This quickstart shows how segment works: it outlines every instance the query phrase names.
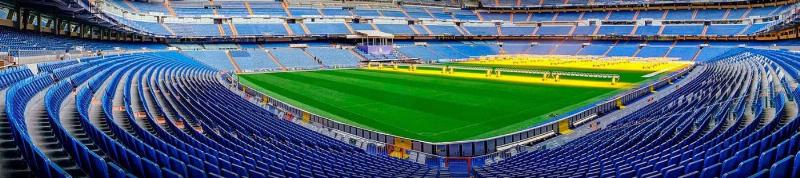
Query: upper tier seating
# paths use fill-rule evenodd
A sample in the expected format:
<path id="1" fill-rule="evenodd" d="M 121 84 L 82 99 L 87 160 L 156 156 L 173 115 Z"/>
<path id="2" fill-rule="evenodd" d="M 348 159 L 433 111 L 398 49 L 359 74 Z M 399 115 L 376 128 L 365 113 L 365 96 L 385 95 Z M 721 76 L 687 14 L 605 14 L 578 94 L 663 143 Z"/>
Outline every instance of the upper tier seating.
<path id="1" fill-rule="evenodd" d="M 224 35 L 219 31 L 219 25 L 215 24 L 179 24 L 169 23 L 165 25 L 173 31 L 176 35 L 181 36 L 192 36 L 209 37 L 220 36 Z"/>
<path id="2" fill-rule="evenodd" d="M 242 16 L 250 15 L 250 10 L 255 15 L 287 16 L 289 12 L 294 16 L 349 16 L 350 12 L 341 9 L 341 5 L 307 7 L 309 6 L 299 6 L 295 7 L 289 4 L 288 13 L 284 11 L 280 2 L 258 1 L 221 1 L 213 4 L 220 5 L 218 9 L 204 8 L 212 3 L 198 1 L 182 1 L 170 3 L 166 6 L 162 3 L 148 3 L 136 1 L 127 1 L 113 0 L 112 4 L 131 11 L 140 13 L 155 12 L 170 15 L 169 9 L 176 11 L 176 15 L 209 15 L 216 13 L 221 15 Z M 638 12 L 638 19 L 645 18 L 661 19 L 663 13 L 668 15 L 667 19 L 686 20 L 723 19 L 737 19 L 752 16 L 769 16 L 786 9 L 786 6 L 769 6 L 740 9 L 706 9 L 692 10 L 646 11 Z M 371 6 L 355 6 L 359 8 L 353 11 L 355 15 L 370 17 L 396 17 L 422 19 L 432 18 L 441 19 L 440 17 L 452 18 L 447 12 L 453 12 L 455 16 L 462 17 L 460 14 L 476 15 L 470 11 L 453 8 L 411 6 L 390 6 L 386 7 L 377 5 L 373 10 Z M 613 20 L 623 20 L 630 19 L 636 15 L 637 11 L 616 11 L 612 13 L 600 12 L 600 18 L 589 13 L 583 15 L 584 19 L 595 18 Z M 563 12 L 561 13 L 547 13 L 530 15 L 532 21 L 550 21 L 555 17 L 562 20 L 578 18 L 579 13 Z M 527 21 L 529 14 L 508 14 L 490 13 L 480 12 L 485 16 L 485 20 L 500 19 L 510 21 L 510 16 L 516 16 L 513 21 Z M 503 0 L 501 4 L 515 5 L 514 0 Z M 525 5 L 529 2 L 540 3 L 533 0 L 520 0 L 521 4 Z M 478 19 L 472 17 L 455 19 Z M 546 5 L 551 0 L 543 1 Z M 195 12 L 188 10 L 193 8 Z M 361 5 L 359 2 L 354 4 Z M 501 16 L 496 18 L 493 16 Z"/>
<path id="3" fill-rule="evenodd" d="M 504 26 L 500 28 L 501 30 L 502 35 L 509 36 L 531 36 L 535 30 L 536 29 L 535 27 L 517 26 Z"/>
<path id="4" fill-rule="evenodd" d="M 306 26 L 312 34 L 319 35 L 338 35 L 351 34 L 351 33 L 345 25 L 344 23 L 305 23 Z"/>
<path id="5" fill-rule="evenodd" d="M 376 26 L 380 31 L 393 34 L 404 35 L 413 35 L 415 34 L 414 30 L 412 30 L 410 26 L 405 24 L 376 24 Z"/>
<path id="6" fill-rule="evenodd" d="M 657 46 L 648 46 L 640 49 L 640 50 L 636 56 L 637 57 L 664 57 L 670 49 L 669 47 Z"/>
<path id="7" fill-rule="evenodd" d="M 635 35 L 639 35 L 650 36 L 659 35 L 659 33 L 661 30 L 663 26 L 639 26 L 636 31 Z"/>
<path id="8" fill-rule="evenodd" d="M 106 2 L 111 2 L 115 4 L 119 7 L 129 9 L 134 12 L 147 13 L 151 12 L 158 13 L 166 15 L 170 14 L 168 9 L 162 4 L 164 3 L 142 3 L 123 0 L 112 0 Z"/>
<path id="9" fill-rule="evenodd" d="M 457 36 L 464 35 L 457 29 L 458 27 L 454 25 L 453 25 L 427 25 L 427 28 L 431 31 L 433 35 L 446 35 Z"/>
<path id="10" fill-rule="evenodd" d="M 8 52 L 14 56 L 29 56 L 42 55 L 42 52 L 51 51 L 60 51 L 58 52 L 74 51 L 76 47 L 82 47 L 85 51 L 108 50 L 113 50 L 118 47 L 124 50 L 136 50 L 144 48 L 153 49 L 165 49 L 166 45 L 150 44 L 124 43 L 95 41 L 82 39 L 64 38 L 59 36 L 23 31 L 14 30 L 7 27 L 0 27 L 0 47 L 0 52 Z"/>
<path id="11" fill-rule="evenodd" d="M 590 44 L 584 47 L 581 41 L 561 41 L 505 41 L 502 49 L 493 42 L 487 43 L 475 43 L 471 41 L 457 42 L 437 42 L 433 43 L 429 42 L 427 46 L 416 46 L 411 44 L 403 45 L 398 45 L 399 52 L 405 56 L 422 59 L 426 61 L 448 61 L 452 59 L 461 59 L 480 56 L 500 54 L 501 49 L 507 54 L 530 54 L 553 55 L 586 55 L 610 57 L 619 56 L 625 56 L 646 57 L 665 57 L 676 58 L 680 60 L 694 60 L 703 61 L 711 59 L 732 49 L 743 43 L 710 43 L 708 47 L 704 47 L 701 51 L 700 46 L 703 42 L 693 41 L 683 41 L 679 42 L 673 46 L 673 42 L 665 42 L 653 41 L 649 42 L 641 41 L 630 41 L 624 44 L 618 44 L 614 41 L 596 41 L 586 42 Z M 372 58 L 366 54 L 362 54 L 363 57 Z M 648 44 L 644 47 L 640 47 L 639 44 Z M 536 42 L 532 46 L 531 42 Z"/>
<path id="12" fill-rule="evenodd" d="M 538 35 L 546 36 L 551 35 L 568 35 L 571 30 L 574 27 L 572 26 L 542 26 L 540 27 L 539 27 L 537 32 L 535 33 Z"/>
<path id="13" fill-rule="evenodd" d="M 464 30 L 465 28 L 469 33 L 469 34 L 477 36 L 497 36 L 498 34 L 498 28 L 494 26 L 464 26 Z"/>
<path id="14" fill-rule="evenodd" d="M 706 3 L 713 2 L 729 2 L 746 1 L 744 0 L 721 0 L 699 1 L 683 0 L 685 1 L 659 0 L 640 0 L 630 1 L 608 0 L 571 0 L 567 1 L 557 0 L 478 0 L 484 7 L 505 8 L 513 8 L 536 7 L 550 7 L 557 6 L 555 7 L 575 6 L 598 5 L 630 5 L 653 4 L 687 3 L 688 2 Z"/>
<path id="15" fill-rule="evenodd" d="M 217 2 L 220 8 L 206 8 L 210 3 L 183 1 L 179 3 L 171 3 L 167 6 L 160 4 L 146 3 L 135 1 L 115 1 L 116 5 L 134 12 L 141 12 L 136 7 L 140 5 L 144 7 L 158 7 L 153 11 L 165 11 L 180 16 L 209 16 L 216 15 L 236 17 L 232 27 L 227 24 L 197 24 L 187 21 L 179 23 L 171 21 L 165 24 L 154 23 L 155 19 L 144 21 L 135 18 L 125 19 L 114 14 L 109 15 L 121 23 L 151 34 L 162 36 L 188 36 L 211 37 L 219 36 L 232 37 L 239 27 L 243 28 L 237 37 L 248 37 L 264 35 L 285 36 L 324 36 L 329 35 L 340 36 L 353 33 L 346 25 L 338 22 L 314 22 L 316 19 L 304 19 L 302 23 L 289 23 L 287 28 L 276 18 L 270 19 L 267 26 L 250 25 L 257 22 L 249 21 L 245 24 L 239 23 L 237 18 L 245 17 L 249 19 L 255 15 L 259 17 L 263 16 L 286 17 L 291 16 L 296 18 L 325 16 L 349 19 L 356 17 L 379 18 L 392 18 L 393 22 L 375 21 L 361 21 L 358 25 L 352 24 L 352 30 L 372 29 L 403 36 L 425 35 L 486 36 L 504 35 L 511 36 L 527 36 L 527 34 L 543 36 L 560 35 L 638 35 L 697 36 L 701 35 L 718 36 L 749 35 L 763 31 L 775 23 L 773 18 L 766 18 L 765 21 L 750 25 L 744 22 L 720 22 L 720 20 L 773 17 L 778 15 L 789 7 L 788 5 L 731 9 L 725 8 L 720 9 L 628 10 L 577 12 L 550 12 L 520 13 L 492 12 L 488 10 L 474 10 L 440 7 L 432 7 L 408 5 L 394 5 L 389 7 L 373 8 L 369 6 L 344 9 L 338 6 L 327 7 L 323 6 L 290 6 L 285 10 L 281 2 L 261 2 L 227 1 Z M 546 24 L 535 33 L 520 32 L 512 30 L 506 33 L 491 32 L 481 24 L 463 23 L 460 28 L 470 32 L 451 33 L 450 29 L 438 29 L 446 32 L 425 29 L 426 27 L 437 28 L 455 25 L 461 23 L 441 20 L 453 20 L 465 22 L 476 21 L 500 23 L 499 26 L 515 26 L 526 23 L 558 21 L 563 22 L 571 22 L 594 19 L 604 21 L 599 24 L 584 26 L 577 26 L 566 23 L 554 24 Z M 632 25 L 635 19 L 652 19 L 665 20 L 663 26 L 641 25 Z M 404 20 L 424 20 L 421 24 L 410 25 L 404 24 L 393 24 Z M 706 28 L 700 20 L 710 22 L 706 33 Z M 427 25 L 429 20 L 435 20 L 436 25 Z M 591 27 L 602 26 L 596 30 Z M 373 29 L 371 23 L 377 23 Z M 514 5 L 514 0 L 507 2 Z"/>
<path id="16" fill-rule="evenodd" d="M 351 16 L 353 15 L 349 12 L 351 11 L 344 10 L 340 8 L 324 8 L 319 10 L 321 11 L 323 16 L 342 17 L 347 16 Z"/>
<path id="17" fill-rule="evenodd" d="M 220 71 L 242 71 L 251 72 L 357 66 L 359 58 L 348 49 L 333 48 L 324 42 L 312 42 L 306 49 L 288 48 L 288 43 L 244 46 L 219 44 L 185 45 L 209 51 L 150 52 L 68 60 L 5 68 L 0 73 L 0 146 L 0 177 L 344 177 L 447 177 L 447 170 L 430 165 L 447 164 L 453 168 L 469 166 L 441 160 L 426 160 L 427 165 L 391 158 L 379 151 L 366 151 L 294 123 L 293 118 L 278 110 L 262 108 L 253 97 L 239 95 L 234 75 Z M 471 159 L 470 176 L 486 177 L 800 177 L 800 122 L 795 111 L 800 90 L 791 87 L 800 75 L 800 54 L 790 52 L 736 48 L 737 43 L 768 45 L 757 42 L 725 42 L 591 41 L 579 42 L 542 40 L 533 44 L 527 41 L 432 41 L 423 47 L 400 41 L 396 53 L 378 56 L 360 54 L 369 59 L 395 59 L 400 56 L 440 62 L 477 56 L 502 54 L 581 55 L 655 57 L 674 57 L 702 62 L 693 80 L 676 87 L 676 91 L 612 123 L 607 127 L 560 146 L 526 152 L 496 160 L 486 157 Z M 543 35 L 621 35 L 633 33 L 630 25 L 576 26 L 463 26 L 428 25 L 431 34 L 466 34 L 492 36 L 497 35 L 527 36 L 532 34 Z M 65 51 L 80 45 L 89 50 L 134 49 L 143 48 L 166 49 L 166 45 L 101 42 L 72 39 L 1 29 L 0 52 L 10 51 L 17 56 L 28 50 L 48 50 Z M 305 34 L 303 25 L 309 28 L 307 35 L 351 34 L 344 23 L 294 23 L 287 25 L 291 32 L 281 24 L 235 24 L 241 35 L 274 35 Z M 172 24 L 142 23 L 156 33 L 183 36 L 229 36 L 234 32 L 228 25 L 208 24 Z M 767 27 L 768 22 L 749 25 L 712 25 L 700 30 L 710 35 L 752 34 Z M 377 28 L 399 34 L 428 34 L 420 24 L 376 24 Z M 664 35 L 683 35 L 697 33 L 698 25 L 666 25 Z M 411 18 L 427 18 L 421 9 L 405 8 Z M 291 16 L 314 15 L 314 11 L 294 9 Z M 238 3 L 222 1 L 232 8 L 224 13 L 237 14 Z M 196 13 L 188 7 L 174 8 L 179 15 Z M 534 13 L 529 19 L 559 17 Z M 371 29 L 372 24 L 357 24 L 352 29 Z M 609 21 L 626 17 L 607 12 Z M 398 16 L 397 12 L 381 11 L 383 15 Z M 271 84 L 278 89 L 291 90 L 278 84 Z M 702 43 L 709 43 L 710 47 L 697 47 Z M 241 47 L 249 50 L 226 50 Z M 115 1 L 124 5 L 132 2 Z M 766 10 L 752 13 L 765 14 Z"/>
<path id="18" fill-rule="evenodd" d="M 247 9 L 246 10 L 246 6 L 244 2 L 238 2 L 220 1 L 214 2 L 222 7 L 216 10 L 219 15 L 230 16 L 246 16 L 251 15 Z"/>
<path id="19" fill-rule="evenodd" d="M 702 34 L 704 27 L 703 25 L 666 25 L 663 29 L 662 35 L 693 35 Z"/>
<path id="20" fill-rule="evenodd" d="M 710 25 L 712 26 L 708 26 L 708 28 L 706 32 L 707 35 L 731 36 L 741 34 L 741 32 L 748 26 L 746 25 Z"/>
<path id="21" fill-rule="evenodd" d="M 604 25 L 602 26 L 601 26 L 596 34 L 599 35 L 629 35 L 632 31 L 634 27 L 633 26 L 623 25 Z"/>
<path id="22" fill-rule="evenodd" d="M 234 24 L 240 36 L 241 35 L 267 35 L 282 36 L 286 36 L 289 34 L 284 27 L 283 24 L 273 24 L 266 23 L 262 24 Z"/>
<path id="23" fill-rule="evenodd" d="M 289 8 L 289 12 L 291 13 L 293 17 L 316 16 L 320 16 L 321 15 L 317 9 L 313 8 Z"/>

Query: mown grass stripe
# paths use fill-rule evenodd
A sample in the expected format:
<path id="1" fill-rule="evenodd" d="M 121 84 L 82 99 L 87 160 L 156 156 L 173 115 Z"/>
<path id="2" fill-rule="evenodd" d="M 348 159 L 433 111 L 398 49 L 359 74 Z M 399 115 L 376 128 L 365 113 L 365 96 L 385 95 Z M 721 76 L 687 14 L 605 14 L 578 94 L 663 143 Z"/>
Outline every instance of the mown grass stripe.
<path id="1" fill-rule="evenodd" d="M 612 94 L 620 90 L 610 89 L 528 84 L 437 76 L 427 76 L 393 72 L 353 69 L 355 70 L 342 70 L 253 74 L 242 74 L 240 78 L 242 82 L 283 101 L 314 113 L 354 125 L 409 138 L 432 142 L 443 142 L 485 138 L 516 131 L 546 120 L 546 115 L 555 112 L 563 112 L 583 106 L 588 102 L 599 100 L 598 96 Z"/>

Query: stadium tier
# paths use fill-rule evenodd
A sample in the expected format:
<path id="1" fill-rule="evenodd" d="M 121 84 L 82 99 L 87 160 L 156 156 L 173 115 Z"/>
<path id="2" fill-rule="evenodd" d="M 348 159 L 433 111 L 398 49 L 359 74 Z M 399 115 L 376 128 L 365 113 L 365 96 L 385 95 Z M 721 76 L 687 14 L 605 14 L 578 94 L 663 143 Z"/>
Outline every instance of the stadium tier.
<path id="1" fill-rule="evenodd" d="M 204 2 L 190 1 L 170 3 L 154 3 L 114 0 L 100 6 L 112 18 L 123 24 L 152 35 L 179 37 L 226 37 L 230 38 L 253 37 L 266 35 L 283 36 L 340 36 L 355 33 L 359 30 L 376 30 L 400 36 L 591 36 L 610 35 L 633 36 L 744 36 L 758 33 L 775 24 L 778 17 L 789 12 L 791 5 L 782 3 L 765 6 L 732 7 L 724 6 L 702 9 L 645 10 L 626 9 L 610 11 L 549 12 L 503 11 L 497 12 L 485 9 L 469 10 L 446 6 L 419 6 L 426 3 L 413 3 L 402 5 L 377 6 L 373 8 L 368 4 L 351 8 L 346 3 L 324 1 L 310 7 L 293 7 L 279 2 L 261 1 L 240 1 Z M 507 3 L 525 5 L 525 1 L 515 2 L 509 1 Z M 131 14 L 136 14 L 134 18 L 130 18 Z M 607 3 L 593 2 L 602 5 Z M 666 3 L 660 1 L 651 3 Z M 481 2 L 485 7 L 487 2 Z M 332 4 L 327 6 L 319 4 Z"/>
<path id="2" fill-rule="evenodd" d="M 796 129 L 798 120 L 785 118 L 785 107 L 797 94 L 792 92 L 782 94 L 768 95 L 765 100 L 752 97 L 761 91 L 774 89 L 781 86 L 767 85 L 760 89 L 762 82 L 775 79 L 759 77 L 773 70 L 794 70 L 790 61 L 795 61 L 796 54 L 784 52 L 757 50 L 738 50 L 715 59 L 699 69 L 696 78 L 673 92 L 641 108 L 639 112 L 624 117 L 608 125 L 604 130 L 591 133 L 558 148 L 524 153 L 475 170 L 476 177 L 556 176 L 617 177 L 678 177 L 682 176 L 701 177 L 731 176 L 738 177 L 756 176 L 771 177 L 797 177 L 798 169 L 790 170 L 798 150 L 795 146 L 799 136 Z M 705 96 L 712 91 L 731 92 L 715 96 Z M 760 68 L 755 66 L 774 63 L 774 67 Z M 723 83 L 741 83 L 732 87 Z M 744 116 L 754 111 L 756 117 Z M 771 113 L 766 117 L 761 117 L 764 112 Z"/>
<path id="3" fill-rule="evenodd" d="M 629 1 L 607 0 L 571 0 L 567 1 L 557 0 L 479 0 L 480 4 L 485 7 L 498 8 L 500 9 L 505 8 L 531 8 L 554 7 L 560 7 L 564 8 L 569 7 L 594 6 L 614 6 L 637 5 L 664 5 L 688 3 L 694 3 L 698 2 L 707 3 L 713 3 L 748 2 L 744 0 L 709 0 L 703 1 L 681 0 L 676 1 L 672 0 L 643 0 Z"/>
<path id="4" fill-rule="evenodd" d="M 184 1 L 78 0 L 48 0 L 32 2 L 0 1 L 0 177 L 148 177 L 159 178 L 202 177 L 572 177 L 654 177 L 675 178 L 738 177 L 777 178 L 800 177 L 800 87 L 799 1 L 521 0 L 199 0 Z"/>

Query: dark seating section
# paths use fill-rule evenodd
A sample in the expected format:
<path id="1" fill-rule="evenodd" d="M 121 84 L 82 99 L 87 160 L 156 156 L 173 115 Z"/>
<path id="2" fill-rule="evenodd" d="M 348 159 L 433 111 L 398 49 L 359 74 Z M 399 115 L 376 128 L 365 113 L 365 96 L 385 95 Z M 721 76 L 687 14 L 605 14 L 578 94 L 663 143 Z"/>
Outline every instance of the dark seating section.
<path id="1" fill-rule="evenodd" d="M 48 51 L 58 51 L 62 52 L 69 51 L 75 51 L 77 47 L 81 47 L 86 51 L 109 50 L 115 50 L 115 48 L 134 50 L 138 50 L 143 48 L 152 49 L 166 49 L 166 45 L 154 44 L 142 44 L 118 42 L 105 42 L 74 38 L 66 38 L 61 36 L 51 35 L 44 33 L 40 33 L 16 30 L 4 26 L 0 26 L 0 52 L 7 52 L 15 56 L 31 56 L 43 54 L 49 54 Z"/>

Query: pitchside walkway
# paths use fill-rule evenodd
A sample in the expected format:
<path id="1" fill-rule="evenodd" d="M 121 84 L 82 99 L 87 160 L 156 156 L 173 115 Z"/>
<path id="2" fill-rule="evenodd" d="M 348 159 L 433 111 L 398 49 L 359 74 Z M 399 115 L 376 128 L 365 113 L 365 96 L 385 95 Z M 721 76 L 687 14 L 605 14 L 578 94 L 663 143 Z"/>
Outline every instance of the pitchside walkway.
<path id="1" fill-rule="evenodd" d="M 686 77 L 671 85 L 670 85 L 654 94 L 625 106 L 625 109 L 615 111 L 599 118 L 591 122 L 597 122 L 599 128 L 604 128 L 609 124 L 632 113 L 633 113 L 653 102 L 657 101 L 662 98 L 677 90 L 677 86 L 682 86 L 691 81 L 697 76 L 707 69 L 705 65 L 697 65 Z M 589 128 L 590 124 L 585 124 L 573 129 L 573 133 L 566 135 L 560 135 L 534 145 L 533 148 L 553 148 L 558 147 L 592 132 L 593 128 Z"/>

